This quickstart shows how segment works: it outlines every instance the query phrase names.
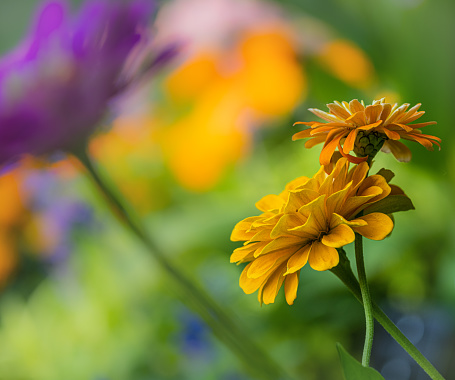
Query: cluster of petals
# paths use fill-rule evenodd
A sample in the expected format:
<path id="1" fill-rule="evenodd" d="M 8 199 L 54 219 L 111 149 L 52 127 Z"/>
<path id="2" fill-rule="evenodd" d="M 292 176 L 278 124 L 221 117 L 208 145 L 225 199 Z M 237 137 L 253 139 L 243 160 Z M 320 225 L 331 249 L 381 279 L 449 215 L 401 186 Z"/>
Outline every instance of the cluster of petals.
<path id="1" fill-rule="evenodd" d="M 355 232 L 369 239 L 378 240 L 384 239 L 393 230 L 393 222 L 388 215 L 377 212 L 368 213 L 368 207 L 392 194 L 403 194 L 402 190 L 393 185 L 389 185 L 386 179 L 380 174 L 367 176 L 369 168 L 366 161 L 349 170 L 349 161 L 345 158 L 340 158 L 330 174 L 326 174 L 323 165 L 313 178 L 300 177 L 289 183 L 281 194 L 264 196 L 255 206 L 263 213 L 258 216 L 249 217 L 236 224 L 231 236 L 231 241 L 245 241 L 244 245 L 233 252 L 230 259 L 232 263 L 249 263 L 244 269 L 240 277 L 240 286 L 248 295 L 258 290 L 258 301 L 266 304 L 273 303 L 284 281 L 286 302 L 291 305 L 296 297 L 300 270 L 308 263 L 314 270 L 324 271 L 332 268 L 339 264 L 339 255 L 337 249 L 355 241 Z"/>
<path id="2" fill-rule="evenodd" d="M 346 157 L 350 162 L 357 163 L 367 160 L 367 157 L 354 157 L 348 153 L 354 149 L 355 140 L 360 130 L 366 133 L 376 132 L 383 136 L 385 142 L 382 148 L 382 152 L 391 153 L 400 161 L 407 162 L 411 159 L 411 153 L 408 147 L 398 140 L 402 139 L 416 141 L 429 150 L 433 150 L 433 144 L 440 146 L 440 138 L 431 135 L 423 134 L 420 128 L 437 123 L 435 121 L 410 124 L 421 117 L 425 112 L 419 111 L 420 103 L 409 109 L 410 104 L 406 103 L 402 105 L 386 103 L 384 98 L 373 101 L 371 105 L 365 106 L 363 101 L 353 100 L 348 103 L 336 101 L 327 105 L 329 113 L 318 109 L 309 109 L 313 113 L 327 122 L 298 122 L 294 124 L 302 124 L 311 127 L 295 134 L 292 140 L 311 138 L 305 144 L 305 148 L 310 148 L 320 143 L 324 143 L 320 158 L 321 165 L 328 165 L 337 146 L 341 154 Z"/>
<path id="3" fill-rule="evenodd" d="M 166 47 L 157 52 L 147 54 L 148 25 L 154 9 L 154 2 L 150 0 L 111 1 L 107 0 L 87 0 L 78 17 L 70 17 L 68 10 L 69 6 L 65 0 L 52 0 L 44 3 L 36 16 L 36 20 L 27 38 L 13 51 L 0 59 L 0 164 L 13 161 L 25 154 L 37 155 L 48 154 L 57 151 L 71 151 L 84 144 L 104 115 L 111 102 L 140 78 L 137 74 L 145 75 L 158 65 L 168 60 L 173 55 L 172 48 Z M 129 69 L 142 65 L 144 69 L 133 72 Z M 141 56 L 144 62 L 137 62 Z"/>

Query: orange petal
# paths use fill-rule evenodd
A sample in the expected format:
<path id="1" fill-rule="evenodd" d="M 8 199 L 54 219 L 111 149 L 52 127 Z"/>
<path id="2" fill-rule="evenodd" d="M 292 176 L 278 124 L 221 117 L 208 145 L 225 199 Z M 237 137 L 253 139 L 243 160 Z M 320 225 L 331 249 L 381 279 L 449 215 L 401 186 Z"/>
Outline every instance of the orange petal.
<path id="1" fill-rule="evenodd" d="M 335 103 L 326 104 L 328 105 L 326 106 L 330 109 L 331 113 L 335 115 L 341 119 L 345 119 L 349 117 L 350 117 L 351 114 L 343 107 L 340 105 Z"/>
<path id="2" fill-rule="evenodd" d="M 412 159 L 412 154 L 410 150 L 407 146 L 400 142 L 400 141 L 389 140 L 384 142 L 384 144 L 381 150 L 382 151 L 386 153 L 392 153 L 397 160 L 401 162 L 408 162 Z"/>
<path id="3" fill-rule="evenodd" d="M 383 128 L 378 128 L 378 132 L 382 132 L 385 133 L 388 138 L 394 140 L 399 140 L 401 137 L 399 133 L 391 130 L 387 128 L 381 127 Z"/>
<path id="4" fill-rule="evenodd" d="M 363 125 L 358 127 L 357 129 L 362 130 L 370 130 L 379 126 L 383 121 L 381 120 L 378 121 L 371 124 Z"/>
<path id="5" fill-rule="evenodd" d="M 325 142 L 327 136 L 323 135 L 322 136 L 318 136 L 314 137 L 309 140 L 305 142 L 305 148 L 309 149 L 318 144 Z"/>
<path id="6" fill-rule="evenodd" d="M 295 141 L 299 139 L 307 138 L 311 136 L 311 133 L 312 129 L 305 129 L 305 130 L 295 133 L 292 137 L 292 141 Z"/>
<path id="7" fill-rule="evenodd" d="M 366 118 L 367 123 L 370 124 L 377 122 L 380 116 L 383 109 L 382 105 L 376 104 L 378 105 L 370 105 L 365 108 L 365 112 Z"/>
<path id="8" fill-rule="evenodd" d="M 358 130 L 357 129 L 353 129 L 349 134 L 346 139 L 343 146 L 343 151 L 346 155 L 347 154 L 352 150 L 353 150 L 355 141 L 357 134 Z"/>
<path id="9" fill-rule="evenodd" d="M 323 165 L 328 165 L 330 162 L 331 158 L 341 139 L 342 138 L 349 132 L 345 130 L 343 130 L 343 131 L 334 136 L 332 140 L 328 142 L 327 138 L 326 143 L 323 148 L 321 152 L 320 159 L 320 164 Z"/>
<path id="10" fill-rule="evenodd" d="M 336 117 L 336 116 L 326 112 L 316 109 L 311 108 L 308 110 L 317 116 L 327 121 L 332 122 L 339 122 L 340 120 L 340 119 Z"/>
<path id="11" fill-rule="evenodd" d="M 357 99 L 354 99 L 350 101 L 349 106 L 350 109 L 353 114 L 357 112 L 362 112 L 366 109 L 365 108 Z"/>
<path id="12" fill-rule="evenodd" d="M 366 119 L 364 111 L 358 111 L 345 120 L 347 121 L 345 122 L 349 122 L 357 126 L 362 126 L 366 125 Z"/>
<path id="13" fill-rule="evenodd" d="M 321 243 L 322 242 L 315 241 L 312 245 L 309 257 L 309 263 L 311 267 L 315 270 L 320 271 L 324 271 L 332 268 L 339 264 L 339 256 L 337 251 L 334 247 L 329 247 Z"/>

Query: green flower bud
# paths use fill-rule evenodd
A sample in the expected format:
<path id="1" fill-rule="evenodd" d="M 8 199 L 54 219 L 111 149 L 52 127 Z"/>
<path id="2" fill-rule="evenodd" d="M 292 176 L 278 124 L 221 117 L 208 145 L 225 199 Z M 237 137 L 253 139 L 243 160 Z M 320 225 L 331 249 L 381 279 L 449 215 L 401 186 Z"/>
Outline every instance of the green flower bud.
<path id="1" fill-rule="evenodd" d="M 388 139 L 386 135 L 378 132 L 363 131 L 358 131 L 353 150 L 358 157 L 364 157 L 369 156 L 370 160 L 375 156 L 382 147 L 385 141 Z"/>

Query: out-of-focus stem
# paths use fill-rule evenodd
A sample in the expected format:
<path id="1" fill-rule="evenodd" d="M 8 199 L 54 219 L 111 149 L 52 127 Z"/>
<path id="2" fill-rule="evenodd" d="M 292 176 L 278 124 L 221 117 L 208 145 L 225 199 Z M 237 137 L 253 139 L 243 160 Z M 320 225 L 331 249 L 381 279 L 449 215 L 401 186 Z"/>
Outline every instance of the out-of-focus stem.
<path id="1" fill-rule="evenodd" d="M 263 380 L 291 379 L 282 368 L 271 359 L 268 355 L 249 339 L 247 334 L 241 330 L 226 313 L 212 298 L 192 281 L 180 270 L 169 261 L 146 232 L 133 210 L 128 208 L 121 198 L 100 174 L 85 149 L 74 153 L 83 165 L 98 189 L 103 195 L 111 210 L 124 225 L 138 237 L 161 267 L 178 286 L 183 295 L 182 300 L 191 306 L 206 322 L 211 328 L 215 335 L 227 345 L 241 360 L 253 375 Z"/>

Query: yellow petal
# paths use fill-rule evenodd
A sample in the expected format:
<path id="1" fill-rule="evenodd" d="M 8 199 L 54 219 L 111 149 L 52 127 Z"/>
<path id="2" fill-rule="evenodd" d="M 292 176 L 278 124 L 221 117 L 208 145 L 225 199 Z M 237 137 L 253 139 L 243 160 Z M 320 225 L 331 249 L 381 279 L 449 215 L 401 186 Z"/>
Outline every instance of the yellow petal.
<path id="1" fill-rule="evenodd" d="M 345 224 L 351 227 L 363 226 L 367 225 L 367 222 L 363 220 L 358 219 L 350 220 L 351 221 L 346 220 L 343 216 L 339 215 L 340 214 L 333 213 L 332 216 L 330 223 L 330 227 L 331 229 L 341 224 Z"/>
<path id="2" fill-rule="evenodd" d="M 320 271 L 324 271 L 332 268 L 339 264 L 339 256 L 337 251 L 335 248 L 326 246 L 320 242 L 315 241 L 312 246 L 309 257 L 309 263 L 311 267 L 315 270 Z"/>
<path id="3" fill-rule="evenodd" d="M 312 245 L 311 243 L 310 243 L 301 248 L 295 253 L 290 258 L 287 263 L 287 270 L 285 274 L 286 275 L 293 273 L 299 270 L 307 263 L 310 252 Z"/>
<path id="4" fill-rule="evenodd" d="M 304 185 L 309 179 L 309 178 L 305 176 L 301 176 L 289 182 L 285 187 L 285 192 L 279 195 L 281 195 L 286 192 L 291 191 L 296 189 L 300 186 Z M 282 199 L 286 199 L 286 196 L 285 198 Z"/>
<path id="5" fill-rule="evenodd" d="M 302 225 L 307 221 L 299 215 L 301 215 L 294 212 L 292 213 L 284 214 L 272 230 L 270 234 L 270 238 L 274 239 L 279 237 L 286 236 L 299 236 L 298 234 L 292 231 L 292 228 Z"/>
<path id="6" fill-rule="evenodd" d="M 287 202 L 283 210 L 285 213 L 296 212 L 303 206 L 313 201 L 319 196 L 319 192 L 309 189 L 305 188 L 289 192 L 289 197 Z"/>
<path id="7" fill-rule="evenodd" d="M 345 188 L 331 195 L 327 198 L 326 204 L 327 214 L 328 218 L 330 218 L 332 213 L 337 212 L 341 210 L 348 193 L 350 189 L 352 183 L 348 183 Z"/>
<path id="8" fill-rule="evenodd" d="M 320 231 L 324 230 L 327 226 L 327 216 L 325 206 L 325 199 L 326 195 L 321 195 L 321 196 L 304 206 L 299 209 L 299 213 L 306 217 L 308 215 L 308 219 L 305 225 L 308 223 L 308 227 L 314 228 Z M 311 216 L 311 225 L 309 222 Z"/>
<path id="9" fill-rule="evenodd" d="M 353 227 L 354 231 L 358 232 L 365 237 L 374 240 L 381 240 L 385 238 L 392 231 L 393 227 L 393 222 L 390 217 L 384 214 L 380 213 L 373 213 L 357 218 L 367 222 L 369 224 L 367 226 L 359 227 Z"/>
<path id="10" fill-rule="evenodd" d="M 274 303 L 276 297 L 281 287 L 284 280 L 283 271 L 284 273 L 284 267 L 276 270 L 270 277 L 267 281 L 264 286 L 260 291 L 261 292 L 262 300 L 264 304 L 269 304 Z"/>
<path id="11" fill-rule="evenodd" d="M 270 270 L 274 267 L 278 266 L 284 261 L 288 259 L 295 251 L 295 249 L 290 249 L 288 248 L 261 256 L 257 258 L 252 262 L 247 274 L 248 278 L 258 278 L 266 274 Z"/>
<path id="12" fill-rule="evenodd" d="M 370 195 L 374 193 L 378 193 L 377 198 L 373 198 L 370 202 L 374 202 L 384 198 L 390 194 L 391 189 L 386 180 L 383 176 L 379 175 L 373 175 L 366 178 L 362 183 L 358 190 L 357 195 L 362 196 L 366 195 Z M 368 189 L 375 187 L 374 191 Z M 380 193 L 376 188 L 378 188 L 382 190 Z"/>
<path id="13" fill-rule="evenodd" d="M 264 247 L 264 249 L 259 253 L 262 255 L 268 254 L 268 253 L 272 252 L 291 247 L 296 245 L 300 245 L 302 243 L 302 239 L 299 237 L 291 237 L 285 236 L 287 237 L 279 237 L 275 239 L 274 239 Z"/>
<path id="14" fill-rule="evenodd" d="M 243 291 L 247 294 L 251 294 L 258 290 L 267 278 L 267 275 L 260 278 L 252 279 L 247 276 L 248 271 L 251 266 L 252 262 L 246 266 L 242 272 L 239 280 L 239 284 Z"/>
<path id="15" fill-rule="evenodd" d="M 267 243 L 263 242 L 259 242 L 257 243 L 252 243 L 238 248 L 234 250 L 230 258 L 230 263 L 239 262 L 249 261 L 253 260 L 254 258 L 254 253 L 259 249 L 265 246 Z M 251 260 L 247 260 L 247 259 L 251 259 Z"/>
<path id="16" fill-rule="evenodd" d="M 270 194 L 265 196 L 255 204 L 256 208 L 258 208 L 260 211 L 265 212 L 273 210 L 280 209 L 283 204 L 284 204 L 284 200 L 280 197 L 279 196 L 274 194 Z"/>
<path id="17" fill-rule="evenodd" d="M 300 271 L 296 272 L 285 276 L 285 289 L 284 287 L 286 301 L 289 305 L 293 304 L 295 299 L 296 299 L 299 280 L 299 277 Z"/>
<path id="18" fill-rule="evenodd" d="M 329 247 L 339 248 L 345 245 L 349 244 L 355 240 L 355 235 L 352 229 L 348 226 L 344 224 L 339 224 L 338 226 L 330 230 L 328 234 L 322 237 L 321 242 L 325 245 Z"/>
<path id="19" fill-rule="evenodd" d="M 254 216 L 256 217 L 249 217 L 237 223 L 234 228 L 231 234 L 230 240 L 233 241 L 243 241 L 248 240 L 252 237 L 254 236 L 255 232 L 251 231 L 250 230 L 251 226 L 253 222 L 259 219 L 263 219 L 259 216 Z"/>

